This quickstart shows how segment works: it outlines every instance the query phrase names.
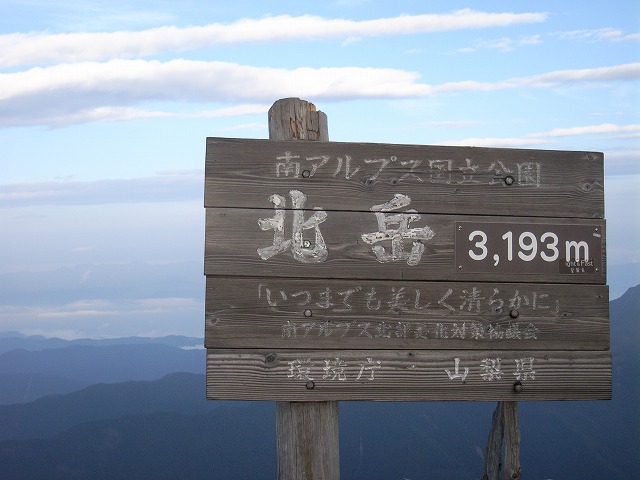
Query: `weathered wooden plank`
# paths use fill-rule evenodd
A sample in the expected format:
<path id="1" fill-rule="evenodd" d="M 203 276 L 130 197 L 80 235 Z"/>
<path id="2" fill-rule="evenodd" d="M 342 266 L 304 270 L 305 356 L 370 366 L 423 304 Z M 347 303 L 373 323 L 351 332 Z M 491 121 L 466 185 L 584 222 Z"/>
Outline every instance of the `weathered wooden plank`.
<path id="1" fill-rule="evenodd" d="M 478 217 L 447 215 L 414 215 L 405 211 L 396 214 L 356 212 L 336 212 L 209 208 L 206 212 L 205 274 L 286 277 L 427 280 L 432 281 L 511 281 L 557 283 L 605 283 L 605 220 L 547 219 L 528 217 L 483 217 L 481 221 L 487 228 L 487 242 L 474 231 L 467 233 L 466 225 L 478 225 Z M 583 258 L 587 249 L 578 247 L 588 243 L 590 263 L 586 268 L 566 267 L 566 253 L 573 259 L 577 253 Z M 483 257 L 474 268 L 470 268 L 457 255 Z M 525 260 L 533 253 L 534 261 Z M 536 242 L 535 252 L 529 247 Z M 511 239 L 505 236 L 513 230 Z"/>
<path id="2" fill-rule="evenodd" d="M 399 282 L 302 279 L 270 279 L 250 277 L 207 277 L 205 343 L 208 348 L 417 349 L 502 349 L 603 350 L 609 348 L 608 286 L 595 285 L 426 282 Z"/>
<path id="3" fill-rule="evenodd" d="M 337 351 L 291 350 L 272 352 L 268 350 L 207 350 L 207 399 L 277 400 L 298 401 L 364 400 L 397 401 L 461 401 L 594 400 L 611 398 L 611 356 L 609 351 L 572 352 L 564 351 L 459 351 L 341 350 Z"/>
<path id="4" fill-rule="evenodd" d="M 208 138 L 206 158 L 205 207 L 227 207 L 260 208 L 268 197 L 274 193 L 285 195 L 291 190 L 302 190 L 313 202 L 326 210 L 368 210 L 370 206 L 386 202 L 397 193 L 410 196 L 413 208 L 420 212 L 479 215 L 519 215 L 561 217 L 604 218 L 603 171 L 603 153 L 587 152 L 461 147 L 300 141 L 296 142 L 244 139 Z"/>

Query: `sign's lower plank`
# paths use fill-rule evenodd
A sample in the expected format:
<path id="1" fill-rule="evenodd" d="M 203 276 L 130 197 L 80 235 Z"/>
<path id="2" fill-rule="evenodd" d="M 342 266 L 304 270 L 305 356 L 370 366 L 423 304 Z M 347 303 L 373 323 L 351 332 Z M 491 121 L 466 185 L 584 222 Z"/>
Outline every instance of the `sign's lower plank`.
<path id="1" fill-rule="evenodd" d="M 207 350 L 207 399 L 269 400 L 280 401 L 329 401 L 352 400 L 393 401 L 489 401 L 586 400 L 611 399 L 611 352 L 525 351 L 467 351 L 311 350 L 270 351 L 266 350 Z"/>
<path id="2" fill-rule="evenodd" d="M 225 348 L 396 349 L 605 350 L 609 347 L 608 287 L 599 285 L 484 283 L 295 279 L 247 277 L 211 277 L 207 277 L 205 343 L 208 348 Z"/>
<path id="3" fill-rule="evenodd" d="M 604 284 L 606 279 L 605 240 L 605 220 L 517 217 L 479 217 L 417 214 L 403 207 L 394 208 L 405 200 L 400 196 L 377 212 L 315 211 L 309 201 L 308 210 L 211 208 L 206 209 L 205 274 L 277 277 L 340 278 L 447 281 L 505 281 L 559 283 Z"/>

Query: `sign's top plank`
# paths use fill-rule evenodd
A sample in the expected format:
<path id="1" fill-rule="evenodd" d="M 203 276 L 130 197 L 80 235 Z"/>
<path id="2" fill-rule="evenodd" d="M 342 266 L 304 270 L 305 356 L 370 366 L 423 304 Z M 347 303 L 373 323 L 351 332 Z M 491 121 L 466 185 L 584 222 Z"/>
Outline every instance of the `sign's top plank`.
<path id="1" fill-rule="evenodd" d="M 603 153 L 589 152 L 361 143 L 285 141 L 249 139 L 207 138 L 206 155 L 205 207 L 264 208 L 266 198 L 275 193 L 285 195 L 292 190 L 302 190 L 325 210 L 368 211 L 370 206 L 385 202 L 399 192 L 412 198 L 412 207 L 421 213 L 433 213 L 479 215 L 514 215 L 589 218 L 604 218 Z"/>

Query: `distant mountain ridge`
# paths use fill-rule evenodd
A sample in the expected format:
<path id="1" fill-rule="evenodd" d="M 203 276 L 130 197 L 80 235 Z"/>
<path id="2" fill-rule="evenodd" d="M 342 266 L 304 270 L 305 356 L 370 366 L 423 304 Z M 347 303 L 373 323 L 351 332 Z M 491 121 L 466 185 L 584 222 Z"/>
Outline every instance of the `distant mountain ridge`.
<path id="1" fill-rule="evenodd" d="M 181 372 L 205 374 L 206 350 L 190 348 L 203 343 L 203 339 L 184 337 L 167 337 L 156 339 L 140 339 L 128 338 L 117 340 L 87 340 L 67 341 L 56 339 L 51 342 L 47 339 L 30 337 L 24 338 L 11 337 L 13 346 L 23 344 L 34 350 L 13 349 L 0 354 L 0 405 L 31 401 L 48 394 L 68 393 L 95 383 L 114 383 L 132 380 L 156 380 L 170 373 Z M 35 349 L 53 344 L 56 348 Z M 181 346 L 191 347 L 186 349 Z"/>
<path id="2" fill-rule="evenodd" d="M 201 337 L 191 337 L 176 335 L 157 337 L 126 337 L 99 339 L 86 338 L 71 340 L 67 340 L 59 338 L 49 338 L 38 335 L 24 335 L 18 332 L 0 332 L 0 354 L 13 350 L 19 349 L 33 351 L 80 345 L 91 346 L 125 345 L 158 344 L 172 346 L 182 348 L 204 348 L 204 339 Z"/>
<path id="3" fill-rule="evenodd" d="M 157 412 L 172 412 L 191 415 L 206 413 L 218 407 L 225 402 L 208 402 L 206 398 L 205 375 L 189 373 L 172 373 L 158 380 L 150 381 L 132 381 L 121 383 L 92 385 L 84 389 L 69 394 L 48 396 L 29 403 L 0 406 L 0 440 L 17 440 L 47 438 L 56 435 L 85 422 L 113 419 L 129 415 L 142 415 Z"/>

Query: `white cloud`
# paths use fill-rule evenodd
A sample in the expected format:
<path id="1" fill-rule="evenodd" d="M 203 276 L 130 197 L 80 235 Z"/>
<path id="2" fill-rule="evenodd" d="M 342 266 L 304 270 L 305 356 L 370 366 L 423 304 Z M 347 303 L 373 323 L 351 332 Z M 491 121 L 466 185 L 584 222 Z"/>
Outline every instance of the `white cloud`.
<path id="1" fill-rule="evenodd" d="M 515 50 L 520 47 L 526 46 L 539 45 L 543 43 L 541 35 L 532 35 L 530 36 L 524 36 L 517 38 L 504 37 L 497 39 L 488 40 L 484 39 L 479 39 L 474 42 L 473 47 L 468 47 L 457 50 L 463 53 L 471 53 L 481 49 L 495 49 L 504 52 L 510 52 Z"/>
<path id="2" fill-rule="evenodd" d="M 585 69 L 561 70 L 533 76 L 518 78 L 507 81 L 507 83 L 512 83 L 516 86 L 543 87 L 549 87 L 571 83 L 592 82 L 602 82 L 626 80 L 640 80 L 640 63 L 631 63 L 609 67 L 605 67 Z"/>
<path id="3" fill-rule="evenodd" d="M 547 144 L 553 142 L 555 138 L 569 136 L 593 135 L 602 134 L 614 134 L 624 132 L 636 132 L 640 131 L 640 125 L 627 125 L 602 124 L 595 125 L 559 128 L 544 132 L 533 133 L 524 135 L 521 137 L 486 137 L 468 138 L 456 140 L 450 140 L 440 144 L 449 145 L 469 145 L 487 147 L 523 147 Z M 608 159 L 617 157 L 627 159 L 633 156 L 631 153 L 626 152 L 615 154 L 607 154 Z"/>
<path id="4" fill-rule="evenodd" d="M 613 28 L 602 28 L 598 29 L 584 29 L 554 33 L 553 35 L 561 39 L 595 42 L 606 41 L 611 42 L 632 41 L 636 41 L 640 40 L 640 34 L 625 34 L 622 30 Z"/>
<path id="5" fill-rule="evenodd" d="M 246 66 L 224 62 L 193 61 L 180 59 L 166 62 L 138 60 L 113 60 L 106 62 L 88 62 L 33 68 L 23 72 L 0 74 L 0 126 L 31 125 L 61 125 L 86 121 L 158 117 L 177 114 L 162 112 L 147 112 L 133 109 L 130 105 L 153 101 L 180 102 L 213 102 L 236 103 L 234 107 L 217 111 L 220 116 L 231 115 L 239 112 L 260 113 L 265 105 L 254 103 L 294 96 L 324 100 L 348 100 L 362 98 L 415 98 L 441 94 L 476 91 L 492 91 L 517 88 L 551 88 L 564 85 L 640 80 L 640 63 L 595 68 L 557 71 L 526 77 L 517 77 L 495 82 L 462 81 L 433 85 L 420 83 L 420 74 L 399 69 L 350 67 L 289 69 Z"/>
<path id="6" fill-rule="evenodd" d="M 552 137 L 573 136 L 584 135 L 605 134 L 632 133 L 640 132 L 640 125 L 618 125 L 607 123 L 605 124 L 593 125 L 554 129 L 550 131 L 541 133 L 533 134 L 534 137 Z"/>
<path id="7" fill-rule="evenodd" d="M 14 206 L 39 205 L 89 205 L 121 203 L 193 201 L 202 198 L 203 178 L 204 172 L 200 171 L 193 174 L 186 174 L 182 172 L 166 173 L 153 177 L 139 178 L 123 180 L 102 180 L 90 182 L 56 181 L 34 183 L 12 184 L 1 185 L 0 194 L 0 208 Z"/>
<path id="8" fill-rule="evenodd" d="M 245 123 L 216 129 L 221 132 L 230 132 L 246 130 L 267 130 L 267 123 L 259 123 L 256 122 L 252 123 Z"/>
<path id="9" fill-rule="evenodd" d="M 214 118 L 239 116 L 259 114 L 263 114 L 267 112 L 272 105 L 264 103 L 266 104 L 244 104 L 221 108 L 213 110 L 200 111 L 196 116 Z"/>
<path id="10" fill-rule="evenodd" d="M 83 299 L 59 305 L 32 305 L 18 306 L 12 305 L 0 307 L 0 326 L 5 330 L 16 330 L 26 334 L 32 334 L 69 339 L 82 338 L 95 338 L 97 330 L 103 333 L 99 337 L 109 337 L 109 330 L 133 329 L 132 335 L 142 335 L 139 330 L 151 327 L 169 332 L 175 325 L 176 319 L 194 319 L 203 308 L 202 302 L 198 299 L 183 297 L 162 297 L 156 298 L 122 299 L 111 301 L 99 299 Z M 161 332 L 154 335 L 148 334 L 144 336 L 160 336 Z"/>
<path id="11" fill-rule="evenodd" d="M 487 122 L 475 121 L 450 121 L 445 120 L 441 121 L 434 121 L 420 122 L 419 125 L 426 126 L 431 126 L 453 128 L 465 128 L 482 124 Z"/>
<path id="12" fill-rule="evenodd" d="M 451 140 L 437 143 L 441 145 L 466 146 L 484 147 L 503 148 L 510 148 L 527 147 L 545 144 L 548 141 L 541 139 L 537 139 L 526 137 L 479 137 L 475 138 L 468 138 L 456 140 Z"/>
<path id="13" fill-rule="evenodd" d="M 47 124 L 51 127 L 62 127 L 73 124 L 100 121 L 127 121 L 154 118 L 166 118 L 176 116 L 170 112 L 151 111 L 147 111 L 126 107 L 103 107 L 91 108 L 63 114 L 55 112 L 51 112 L 48 118 L 42 117 L 39 123 Z"/>
<path id="14" fill-rule="evenodd" d="M 396 17 L 358 21 L 343 19 L 328 19 L 317 16 L 307 15 L 294 17 L 285 15 L 256 19 L 245 18 L 229 24 L 213 24 L 183 28 L 167 26 L 140 31 L 50 34 L 44 33 L 19 33 L 0 35 L 0 67 L 7 67 L 43 63 L 70 62 L 114 58 L 131 58 L 147 56 L 166 51 L 184 51 L 230 43 L 283 41 L 295 39 L 319 39 L 340 38 L 347 39 L 356 37 L 398 35 L 509 26 L 516 24 L 542 22 L 547 18 L 547 13 L 490 13 L 466 9 L 444 14 L 405 15 Z"/>

